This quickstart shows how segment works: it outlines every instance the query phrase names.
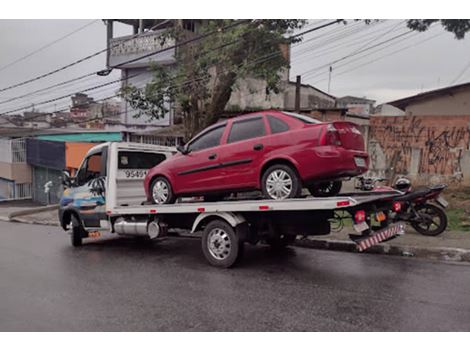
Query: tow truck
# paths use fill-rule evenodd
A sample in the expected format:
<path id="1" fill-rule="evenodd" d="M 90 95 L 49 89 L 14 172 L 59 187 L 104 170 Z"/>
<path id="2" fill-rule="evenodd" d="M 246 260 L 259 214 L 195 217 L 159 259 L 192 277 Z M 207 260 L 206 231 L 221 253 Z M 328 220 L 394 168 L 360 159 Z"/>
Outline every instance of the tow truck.
<path id="1" fill-rule="evenodd" d="M 328 235 L 331 230 L 331 221 L 335 220 L 339 211 L 352 218 L 355 232 L 349 236 L 356 244 L 358 251 L 363 251 L 377 243 L 391 239 L 404 232 L 404 224 L 395 220 L 395 214 L 400 211 L 400 203 L 394 200 L 401 192 L 378 193 L 369 192 L 342 194 L 336 197 L 318 198 L 309 196 L 302 198 L 279 200 L 235 198 L 216 202 L 204 202 L 197 199 L 181 199 L 175 204 L 162 205 L 152 204 L 145 199 L 143 181 L 148 169 L 176 153 L 176 149 L 172 147 L 124 142 L 108 142 L 94 147 L 89 150 L 74 178 L 65 170 L 63 176 L 64 192 L 60 201 L 59 218 L 62 228 L 70 233 L 72 246 L 81 246 L 86 237 L 99 237 L 104 231 L 124 236 L 133 236 L 150 239 L 157 239 L 172 235 L 181 230 L 188 230 L 201 237 L 202 252 L 209 263 L 218 267 L 228 268 L 236 264 L 242 256 L 245 243 L 255 244 L 263 242 L 275 247 L 282 247 L 293 243 L 297 236 L 309 236 Z"/>

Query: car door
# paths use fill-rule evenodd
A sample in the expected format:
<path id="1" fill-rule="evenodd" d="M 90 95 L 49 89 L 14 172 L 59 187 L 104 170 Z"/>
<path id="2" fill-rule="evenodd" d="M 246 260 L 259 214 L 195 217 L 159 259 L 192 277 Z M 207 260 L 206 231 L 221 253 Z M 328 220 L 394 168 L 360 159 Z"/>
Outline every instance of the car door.
<path id="1" fill-rule="evenodd" d="M 175 178 L 177 182 L 177 188 L 179 193 L 195 193 L 207 191 L 211 191 L 223 188 L 222 178 L 223 178 L 220 162 L 220 148 L 221 138 L 225 130 L 226 124 L 214 126 L 188 143 L 187 147 L 188 153 L 179 157 L 174 162 L 172 169 Z"/>
<path id="2" fill-rule="evenodd" d="M 233 121 L 228 128 L 230 129 L 227 135 L 227 139 L 225 144 L 221 149 L 221 161 L 223 168 L 225 180 L 231 184 L 233 188 L 256 187 L 259 175 L 257 174 L 258 166 L 263 159 L 266 150 L 265 145 L 265 141 L 267 134 L 266 122 L 264 116 L 255 116 Z"/>
<path id="3" fill-rule="evenodd" d="M 105 193 L 94 191 L 100 186 L 103 190 L 107 181 L 105 181 L 106 175 L 107 147 L 104 147 L 103 149 L 86 157 L 77 173 L 75 186 L 71 189 L 73 200 L 73 207 L 79 213 L 85 227 L 88 228 L 100 227 L 100 220 L 106 219 L 105 208 Z"/>

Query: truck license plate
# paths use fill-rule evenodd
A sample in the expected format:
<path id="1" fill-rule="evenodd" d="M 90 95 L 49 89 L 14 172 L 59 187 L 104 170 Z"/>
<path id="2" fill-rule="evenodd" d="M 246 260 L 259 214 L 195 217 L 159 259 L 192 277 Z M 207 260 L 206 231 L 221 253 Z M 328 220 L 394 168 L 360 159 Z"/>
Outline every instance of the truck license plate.
<path id="1" fill-rule="evenodd" d="M 358 157 L 356 157 L 354 158 L 356 166 L 359 167 L 366 167 L 366 163 L 364 158 Z"/>

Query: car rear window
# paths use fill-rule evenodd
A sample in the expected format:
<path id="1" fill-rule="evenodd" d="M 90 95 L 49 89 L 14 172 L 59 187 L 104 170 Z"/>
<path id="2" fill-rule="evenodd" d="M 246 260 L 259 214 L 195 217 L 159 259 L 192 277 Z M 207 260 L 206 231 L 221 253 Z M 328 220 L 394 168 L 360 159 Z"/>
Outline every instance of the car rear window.
<path id="1" fill-rule="evenodd" d="M 287 123 L 286 123 L 280 119 L 273 116 L 268 115 L 268 121 L 270 126 L 271 132 L 272 134 L 284 132 L 289 130 L 289 127 Z"/>
<path id="2" fill-rule="evenodd" d="M 118 169 L 149 169 L 157 165 L 167 158 L 164 154 L 156 153 L 141 152 L 129 151 L 120 151 L 118 154 Z"/>
<path id="3" fill-rule="evenodd" d="M 305 123 L 310 124 L 317 124 L 322 123 L 322 121 L 315 119 L 309 116 L 304 115 L 290 112 L 287 112 L 283 111 L 283 113 L 287 115 L 297 119 Z"/>
<path id="4" fill-rule="evenodd" d="M 232 125 L 228 139 L 228 143 L 231 143 L 258 137 L 265 135 L 265 129 L 264 122 L 261 116 L 256 118 L 252 118 L 245 120 L 235 121 Z"/>

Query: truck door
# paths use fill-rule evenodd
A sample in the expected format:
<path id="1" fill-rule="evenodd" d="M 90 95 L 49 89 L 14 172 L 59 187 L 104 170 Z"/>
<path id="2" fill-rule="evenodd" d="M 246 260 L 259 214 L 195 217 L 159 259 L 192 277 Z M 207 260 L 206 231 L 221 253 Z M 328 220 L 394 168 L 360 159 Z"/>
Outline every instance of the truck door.
<path id="1" fill-rule="evenodd" d="M 79 213 L 85 228 L 96 228 L 100 227 L 100 220 L 106 220 L 105 205 L 105 193 L 107 162 L 107 147 L 104 147 L 100 150 L 91 154 L 86 157 L 77 173 L 75 184 L 72 190 L 73 194 L 73 203 L 74 207 Z"/>

